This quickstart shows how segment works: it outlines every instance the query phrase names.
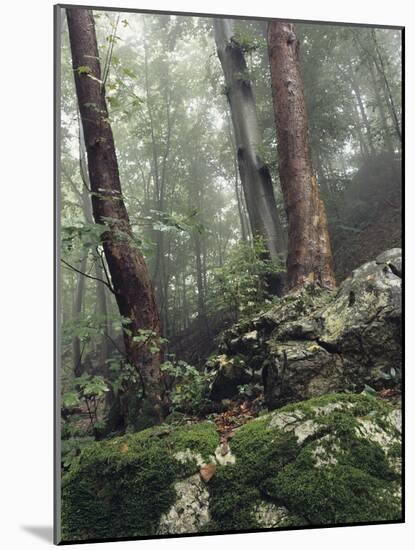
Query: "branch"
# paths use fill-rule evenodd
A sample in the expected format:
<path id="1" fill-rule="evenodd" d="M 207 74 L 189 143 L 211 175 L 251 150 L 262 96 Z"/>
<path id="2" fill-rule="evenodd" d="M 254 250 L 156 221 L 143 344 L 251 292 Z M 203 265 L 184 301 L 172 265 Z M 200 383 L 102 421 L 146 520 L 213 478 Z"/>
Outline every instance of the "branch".
<path id="1" fill-rule="evenodd" d="M 120 15 L 118 15 L 116 22 L 114 25 L 112 34 L 111 35 L 110 44 L 109 44 L 105 61 L 102 82 L 102 88 L 105 89 L 105 85 L 109 75 L 110 66 L 113 52 L 114 44 L 116 37 L 116 33 L 120 17 Z"/>
<path id="2" fill-rule="evenodd" d="M 105 262 L 104 256 L 104 252 L 103 249 L 100 253 L 98 245 L 95 249 L 98 257 L 100 258 L 100 260 L 105 276 L 108 286 L 112 288 L 111 280 L 106 267 Z"/>
<path id="3" fill-rule="evenodd" d="M 61 258 L 61 262 L 65 264 L 67 267 L 80 274 L 90 279 L 98 281 L 102 283 L 109 288 L 110 291 L 114 294 L 116 294 L 115 290 L 114 290 L 110 284 L 102 279 L 89 275 L 79 270 Z"/>

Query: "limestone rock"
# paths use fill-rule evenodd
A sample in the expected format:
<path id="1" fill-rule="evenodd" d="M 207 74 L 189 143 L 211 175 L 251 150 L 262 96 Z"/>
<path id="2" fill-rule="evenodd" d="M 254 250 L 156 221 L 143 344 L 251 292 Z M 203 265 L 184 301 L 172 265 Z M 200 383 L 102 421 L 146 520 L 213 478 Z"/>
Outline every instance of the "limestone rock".
<path id="1" fill-rule="evenodd" d="M 255 505 L 253 513 L 256 521 L 260 527 L 267 528 L 276 528 L 283 525 L 284 521 L 289 517 L 289 512 L 285 507 L 276 505 L 265 501 L 262 501 Z"/>
<path id="2" fill-rule="evenodd" d="M 374 397 L 350 394 L 336 394 L 292 404 L 248 422 L 238 429 L 229 443 L 231 460 L 222 462 L 218 436 L 212 423 L 203 423 L 171 428 L 171 432 L 163 438 L 155 437 L 161 428 L 153 428 L 119 438 L 93 443 L 84 450 L 63 480 L 63 531 L 65 541 L 113 538 L 120 536 L 134 537 L 269 528 L 282 528 L 290 526 L 356 523 L 397 520 L 401 519 L 400 452 L 401 427 L 399 411 Z M 200 469 L 209 467 L 216 472 L 207 483 L 201 478 Z"/>
<path id="3" fill-rule="evenodd" d="M 399 386 L 401 365 L 401 249 L 391 249 L 381 254 L 374 260 L 359 267 L 333 293 L 313 286 L 296 291 L 282 298 L 275 306 L 255 319 L 235 326 L 223 334 L 221 348 L 223 353 L 216 359 L 211 395 L 214 400 L 234 395 L 237 385 L 257 381 L 261 375 L 264 386 L 265 398 L 270 409 L 328 393 L 349 390 L 362 390 L 367 384 L 375 389 Z"/>
<path id="4" fill-rule="evenodd" d="M 220 401 L 225 398 L 234 396 L 238 394 L 238 386 L 249 383 L 252 379 L 252 374 L 249 373 L 244 364 L 243 360 L 237 357 L 230 358 L 224 354 L 218 356 L 215 360 L 210 363 L 210 368 L 214 370 L 216 374 L 210 389 L 209 395 L 212 400 Z"/>
<path id="5" fill-rule="evenodd" d="M 162 515 L 158 530 L 158 534 L 174 534 L 195 533 L 199 532 L 210 520 L 209 509 L 209 494 L 199 475 L 195 474 L 187 479 L 176 483 L 174 487 L 178 498 L 168 512 Z"/>

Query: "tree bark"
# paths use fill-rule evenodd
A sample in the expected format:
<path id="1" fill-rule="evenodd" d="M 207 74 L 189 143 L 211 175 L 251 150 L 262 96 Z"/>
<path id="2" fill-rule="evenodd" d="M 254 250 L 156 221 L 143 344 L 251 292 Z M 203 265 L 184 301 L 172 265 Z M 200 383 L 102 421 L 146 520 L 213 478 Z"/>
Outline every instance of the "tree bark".
<path id="1" fill-rule="evenodd" d="M 214 19 L 215 38 L 218 56 L 224 72 L 226 88 L 226 94 L 229 102 L 234 133 L 240 177 L 244 192 L 248 215 L 253 236 L 262 236 L 270 258 L 276 261 L 280 260 L 285 251 L 281 225 L 278 215 L 271 176 L 268 168 L 261 158 L 260 149 L 260 137 L 254 95 L 247 71 L 247 67 L 243 50 L 235 40 L 231 21 L 226 19 Z M 282 294 L 282 280 L 278 275 L 277 293 Z"/>
<path id="2" fill-rule="evenodd" d="M 395 104 L 389 82 L 386 72 L 385 65 L 386 63 L 383 58 L 376 36 L 375 30 L 371 28 L 371 34 L 375 49 L 376 53 L 376 57 L 374 57 L 374 61 L 377 68 L 379 72 L 383 79 L 384 83 L 385 92 L 387 103 L 398 139 L 400 144 L 402 143 L 402 134 Z"/>
<path id="3" fill-rule="evenodd" d="M 134 243 L 132 231 L 122 193 L 113 136 L 109 121 L 104 88 L 101 81 L 101 70 L 92 11 L 81 8 L 67 8 L 67 16 L 76 89 L 87 153 L 89 178 L 91 187 L 93 214 L 96 223 L 106 225 L 107 229 L 102 236 L 102 243 L 110 274 L 119 311 L 121 315 L 129 320 L 124 331 L 125 348 L 128 361 L 137 371 L 142 382 L 141 413 L 145 412 L 149 424 L 163 420 L 163 403 L 162 380 L 160 365 L 162 358 L 161 352 L 151 354 L 147 343 L 134 340 L 143 330 L 152 331 L 153 342 L 160 337 L 160 321 L 155 301 L 153 288 L 143 256 Z"/>
<path id="4" fill-rule="evenodd" d="M 374 146 L 371 127 L 369 122 L 358 84 L 355 78 L 351 75 L 350 80 L 351 86 L 356 98 L 358 107 L 364 126 L 366 130 L 366 135 L 370 153 L 373 156 L 377 155 Z"/>
<path id="5" fill-rule="evenodd" d="M 394 149 L 387 120 L 383 99 L 379 92 L 379 86 L 376 77 L 376 71 L 375 73 L 376 65 L 370 59 L 368 62 L 368 66 L 371 78 L 372 86 L 376 102 L 376 106 L 378 110 L 381 121 L 382 129 L 382 136 L 385 146 L 386 150 L 392 155 L 394 154 Z"/>
<path id="6" fill-rule="evenodd" d="M 247 242 L 248 239 L 247 234 L 245 215 L 243 211 L 243 206 L 239 189 L 239 173 L 235 141 L 234 137 L 232 133 L 231 123 L 228 112 L 227 114 L 227 125 L 228 129 L 229 141 L 233 155 L 234 182 L 235 196 L 236 196 L 241 232 L 241 237 L 243 242 Z"/>
<path id="7" fill-rule="evenodd" d="M 271 72 L 273 101 L 278 138 L 279 170 L 288 223 L 287 285 L 290 290 L 312 283 L 331 289 L 335 287 L 335 281 L 331 248 L 324 205 L 320 197 L 317 182 L 312 167 L 303 87 L 300 71 L 298 51 L 299 45 L 293 25 L 286 22 L 274 21 L 269 24 L 268 33 L 268 44 Z"/>
<path id="8" fill-rule="evenodd" d="M 77 279 L 75 295 L 72 312 L 72 321 L 77 324 L 80 322 L 85 291 L 85 279 L 84 275 L 78 274 Z M 83 351 L 79 336 L 74 336 L 72 340 L 73 373 L 75 377 L 80 377 L 83 373 L 83 368 L 82 357 Z M 78 268 L 83 274 L 86 270 L 87 264 L 88 251 L 83 248 Z"/>
<path id="9" fill-rule="evenodd" d="M 194 235 L 195 257 L 196 261 L 196 272 L 197 294 L 197 306 L 198 314 L 199 318 L 205 320 L 205 300 L 203 280 L 202 250 L 200 235 L 196 232 Z"/>
<path id="10" fill-rule="evenodd" d="M 97 351 L 99 367 L 99 372 L 108 378 L 109 370 L 107 360 L 109 357 L 109 332 L 108 313 L 106 291 L 106 286 L 98 280 L 96 282 L 96 313 L 99 318 L 100 325 L 104 333 L 97 341 Z M 105 273 L 103 267 L 98 259 L 95 264 L 95 274 L 98 279 L 105 280 Z"/>

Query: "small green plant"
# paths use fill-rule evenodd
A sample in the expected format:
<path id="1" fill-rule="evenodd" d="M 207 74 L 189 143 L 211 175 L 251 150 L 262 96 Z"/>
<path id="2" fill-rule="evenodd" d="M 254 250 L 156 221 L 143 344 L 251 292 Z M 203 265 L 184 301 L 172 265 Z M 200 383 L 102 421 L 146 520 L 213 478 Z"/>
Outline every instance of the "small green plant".
<path id="1" fill-rule="evenodd" d="M 233 40 L 244 52 L 249 54 L 267 46 L 265 40 L 258 37 L 253 32 L 241 25 L 235 24 L 235 31 Z"/>
<path id="2" fill-rule="evenodd" d="M 94 437 L 90 436 L 84 437 L 75 437 L 67 439 L 62 439 L 61 454 L 61 464 L 64 472 L 68 471 L 72 465 L 78 462 L 81 451 L 85 447 L 94 441 Z"/>
<path id="3" fill-rule="evenodd" d="M 170 376 L 173 382 L 173 389 L 170 397 L 173 411 L 183 412 L 193 414 L 199 414 L 208 401 L 206 394 L 211 375 L 202 373 L 193 366 L 184 361 L 172 359 L 164 362 L 161 366 L 161 370 Z"/>
<path id="4" fill-rule="evenodd" d="M 265 245 L 263 238 L 257 237 L 254 241 L 253 246 L 249 243 L 238 243 L 231 251 L 228 258 L 222 267 L 215 270 L 213 283 L 214 291 L 214 300 L 213 307 L 217 309 L 230 310 L 234 313 L 235 321 L 239 321 L 241 317 L 248 317 L 258 312 L 265 306 L 271 304 L 274 299 L 267 289 L 267 280 L 270 276 L 283 269 L 282 265 L 278 265 L 267 258 Z"/>
<path id="5" fill-rule="evenodd" d="M 400 384 L 401 382 L 401 371 L 400 369 L 396 369 L 392 366 L 389 371 L 390 372 L 387 372 L 383 373 L 383 377 L 385 380 L 389 380 L 396 384 Z"/>
<path id="6" fill-rule="evenodd" d="M 97 428 L 99 423 L 98 416 L 98 408 L 103 399 L 103 398 L 110 388 L 105 380 L 102 376 L 96 376 L 85 373 L 81 376 L 74 379 L 74 388 L 64 394 L 62 398 L 62 403 L 64 407 L 69 408 L 85 405 L 87 410 L 88 415 L 91 428 Z"/>

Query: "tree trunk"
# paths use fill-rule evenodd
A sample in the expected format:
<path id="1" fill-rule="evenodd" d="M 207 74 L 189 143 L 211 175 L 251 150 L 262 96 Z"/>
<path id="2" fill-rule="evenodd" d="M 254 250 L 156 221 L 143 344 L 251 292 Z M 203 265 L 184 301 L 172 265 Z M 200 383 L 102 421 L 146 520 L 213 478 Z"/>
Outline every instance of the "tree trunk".
<path id="1" fill-rule="evenodd" d="M 229 102 L 236 146 L 240 177 L 244 193 L 251 228 L 253 235 L 262 237 L 270 258 L 274 260 L 280 260 L 284 252 L 281 224 L 278 215 L 272 182 L 269 170 L 261 158 L 259 150 L 260 138 L 254 95 L 247 71 L 247 67 L 243 50 L 235 40 L 231 21 L 226 19 L 214 19 L 215 38 L 218 55 L 225 76 L 226 94 Z M 277 293 L 282 294 L 282 279 L 278 277 Z"/>
<path id="2" fill-rule="evenodd" d="M 241 232 L 241 237 L 243 242 L 247 242 L 247 232 L 243 209 L 243 206 L 239 189 L 239 171 L 238 167 L 235 140 L 233 134 L 232 135 L 231 123 L 228 112 L 226 114 L 228 133 L 229 137 L 229 141 L 233 155 L 234 182 L 235 196 L 236 196 Z"/>
<path id="3" fill-rule="evenodd" d="M 99 372 L 108 378 L 109 370 L 107 360 L 109 356 L 109 338 L 108 313 L 106 292 L 106 288 L 104 284 L 97 280 L 96 283 L 96 313 L 99 318 L 99 323 L 104 333 L 97 341 L 97 351 L 99 367 Z M 97 260 L 95 264 L 95 275 L 99 280 L 105 280 L 105 272 L 99 260 Z"/>
<path id="4" fill-rule="evenodd" d="M 83 183 L 82 192 L 79 191 L 76 185 L 70 177 L 67 178 L 74 192 L 78 196 L 86 224 L 91 224 L 93 221 L 89 191 L 89 181 L 85 170 L 86 164 L 85 160 L 83 134 L 80 123 L 79 130 L 79 147 L 80 173 Z M 72 309 L 72 318 L 74 322 L 79 323 L 81 316 L 85 293 L 85 277 L 83 274 L 87 269 L 88 250 L 84 248 L 81 251 L 81 256 L 78 268 L 79 272 L 77 278 L 75 293 Z M 82 360 L 83 350 L 79 336 L 74 336 L 72 341 L 73 369 L 75 377 L 81 376 L 84 371 L 84 366 Z"/>
<path id="5" fill-rule="evenodd" d="M 386 150 L 392 155 L 394 154 L 394 149 L 391 138 L 389 126 L 387 122 L 386 112 L 385 111 L 384 102 L 379 92 L 379 86 L 376 77 L 376 73 L 375 71 L 376 65 L 369 60 L 368 65 L 372 83 L 373 90 L 375 96 L 376 106 L 378 110 L 381 121 L 382 129 L 382 136 L 385 146 Z"/>
<path id="6" fill-rule="evenodd" d="M 72 312 L 72 319 L 74 323 L 78 324 L 80 320 L 85 291 L 85 279 L 84 275 L 78 274 Z M 83 366 L 82 359 L 83 351 L 79 336 L 74 336 L 72 340 L 73 373 L 76 378 L 83 374 Z M 81 256 L 78 269 L 83 273 L 86 271 L 87 264 L 88 252 L 86 249 L 82 249 Z"/>
<path id="7" fill-rule="evenodd" d="M 151 331 L 153 343 L 160 338 L 160 321 L 155 301 L 153 288 L 143 256 L 134 243 L 132 231 L 122 194 L 113 135 L 109 121 L 104 89 L 101 82 L 101 70 L 92 11 L 81 8 L 67 8 L 67 16 L 76 88 L 87 153 L 89 178 L 91 186 L 93 214 L 96 223 L 106 225 L 107 229 L 102 236 L 102 242 L 119 311 L 123 317 L 129 319 L 124 331 L 125 348 L 128 361 L 137 371 L 142 383 L 142 392 L 139 409 L 142 415 L 145 409 L 146 419 L 144 423 L 152 423 L 162 421 L 163 414 L 162 378 L 160 368 L 162 357 L 161 352 L 151 354 L 147 341 L 137 341 L 136 337 L 142 335 L 142 330 Z"/>
<path id="8" fill-rule="evenodd" d="M 379 72 L 383 79 L 386 98 L 387 104 L 390 111 L 391 116 L 398 139 L 400 144 L 402 143 L 402 134 L 401 130 L 398 116 L 388 78 L 387 79 L 385 64 L 386 66 L 386 61 L 384 61 L 382 53 L 376 37 L 375 29 L 371 29 L 371 34 L 376 53 L 376 57 L 374 59 L 375 64 Z"/>
<path id="9" fill-rule="evenodd" d="M 197 306 L 198 314 L 199 318 L 205 321 L 205 301 L 203 279 L 202 251 L 200 235 L 196 232 L 194 235 L 195 255 L 196 259 L 196 272 L 197 294 Z"/>
<path id="10" fill-rule="evenodd" d="M 361 116 L 356 103 L 353 99 L 352 103 L 352 107 L 354 112 L 354 117 L 356 122 L 355 127 L 357 135 L 359 141 L 360 151 L 362 158 L 368 158 L 370 155 L 368 145 L 362 131 L 361 122 Z"/>
<path id="11" fill-rule="evenodd" d="M 371 155 L 375 157 L 376 153 L 373 141 L 372 133 L 370 125 L 360 91 L 359 87 L 355 78 L 354 77 L 350 77 L 351 86 L 356 98 L 358 107 L 366 132 L 367 140 Z"/>
<path id="12" fill-rule="evenodd" d="M 185 270 L 183 270 L 182 275 L 182 304 L 183 326 L 183 330 L 187 329 L 189 322 L 188 302 L 187 297 L 186 276 Z"/>
<path id="13" fill-rule="evenodd" d="M 166 70 L 165 101 L 167 125 L 166 132 L 164 139 L 165 143 L 163 154 L 157 140 L 155 124 L 153 112 L 153 100 L 151 96 L 151 92 L 149 80 L 149 69 L 148 50 L 146 38 L 144 38 L 144 80 L 145 86 L 147 111 L 149 119 L 152 154 L 152 173 L 154 185 L 154 208 L 160 212 L 164 212 L 165 203 L 165 198 L 167 179 L 167 167 L 171 143 L 171 133 L 172 125 L 170 103 L 170 80 L 168 66 Z M 168 277 L 166 265 L 166 249 L 165 236 L 162 231 L 155 231 L 156 250 L 153 277 L 155 287 L 157 303 L 160 311 L 160 315 L 162 322 L 163 334 L 167 337 L 169 336 L 168 293 Z"/>
<path id="14" fill-rule="evenodd" d="M 287 285 L 291 290 L 312 283 L 331 289 L 335 287 L 335 281 L 331 248 L 324 205 L 320 197 L 315 175 L 312 168 L 303 86 L 300 71 L 298 52 L 299 44 L 292 24 L 273 20 L 268 26 L 268 44 L 270 61 L 273 99 L 278 139 L 279 170 L 288 223 Z"/>

